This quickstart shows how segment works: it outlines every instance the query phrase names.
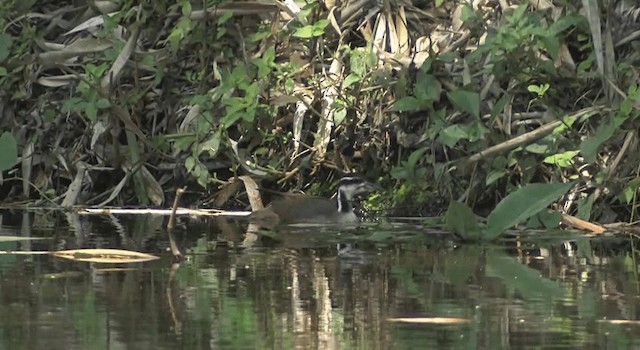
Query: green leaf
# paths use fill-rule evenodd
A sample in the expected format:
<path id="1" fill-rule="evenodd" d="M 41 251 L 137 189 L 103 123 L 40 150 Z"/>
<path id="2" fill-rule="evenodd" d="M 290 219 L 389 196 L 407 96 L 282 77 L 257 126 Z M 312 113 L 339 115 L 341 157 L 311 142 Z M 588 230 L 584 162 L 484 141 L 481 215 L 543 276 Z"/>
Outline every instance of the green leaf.
<path id="1" fill-rule="evenodd" d="M 422 69 L 418 74 L 416 83 L 414 89 L 414 93 L 417 98 L 423 102 L 430 102 L 439 100 L 442 89 L 441 84 L 433 75 L 424 73 L 423 74 Z"/>
<path id="2" fill-rule="evenodd" d="M 303 27 L 297 29 L 291 36 L 302 38 L 311 38 L 321 36 L 323 35 L 326 28 L 329 24 L 329 20 L 321 20 L 311 25 L 307 25 Z"/>
<path id="3" fill-rule="evenodd" d="M 10 50 L 13 43 L 12 37 L 9 35 L 5 33 L 1 34 L 0 35 L 0 62 L 4 61 L 10 54 Z"/>
<path id="4" fill-rule="evenodd" d="M 104 98 L 101 98 L 97 100 L 95 104 L 98 109 L 105 109 L 109 107 L 110 106 L 110 102 L 108 99 Z"/>
<path id="5" fill-rule="evenodd" d="M 504 94 L 495 104 L 492 109 L 491 114 L 492 118 L 502 113 L 505 107 L 510 100 L 511 96 L 507 94 Z"/>
<path id="6" fill-rule="evenodd" d="M 184 16 L 188 16 L 190 15 L 192 11 L 192 7 L 190 2 L 188 1 L 182 1 L 182 9 L 181 7 L 182 15 Z"/>
<path id="7" fill-rule="evenodd" d="M 343 83 L 343 88 L 345 88 L 345 89 L 358 82 L 361 81 L 361 77 L 355 74 L 351 73 L 345 79 Z"/>
<path id="8" fill-rule="evenodd" d="M 508 174 L 506 170 L 500 169 L 493 169 L 487 176 L 485 183 L 488 186 L 500 179 Z"/>
<path id="9" fill-rule="evenodd" d="M 199 155 L 203 153 L 204 152 L 208 152 L 210 157 L 213 158 L 217 153 L 220 149 L 220 133 L 214 133 L 209 139 L 199 145 L 197 154 Z"/>
<path id="10" fill-rule="evenodd" d="M 543 210 L 535 216 L 531 218 L 527 224 L 527 228 L 540 228 L 538 227 L 533 227 L 530 223 L 535 220 L 538 223 L 542 225 L 542 228 L 549 229 L 553 229 L 558 228 L 561 220 L 562 215 L 560 212 L 553 210 Z"/>
<path id="11" fill-rule="evenodd" d="M 456 124 L 447 127 L 441 131 L 438 137 L 438 141 L 443 143 L 450 148 L 452 148 L 462 139 L 469 140 L 470 137 L 469 132 L 469 127 L 464 125 Z"/>
<path id="12" fill-rule="evenodd" d="M 577 217 L 584 220 L 589 221 L 592 212 L 593 212 L 592 208 L 594 203 L 595 197 L 593 192 L 586 198 L 580 198 L 576 201 L 577 209 Z"/>
<path id="13" fill-rule="evenodd" d="M 91 122 L 95 123 L 97 119 L 97 110 L 96 106 L 92 103 L 87 103 L 85 106 L 85 113 L 87 117 Z"/>
<path id="14" fill-rule="evenodd" d="M 555 36 L 570 27 L 575 26 L 579 24 L 583 24 L 587 25 L 585 17 L 575 14 L 560 17 L 558 20 L 549 27 L 549 34 Z"/>
<path id="15" fill-rule="evenodd" d="M 545 95 L 545 94 L 548 90 L 550 86 L 548 83 L 544 83 L 546 84 L 536 85 L 529 85 L 528 87 L 528 91 L 536 93 L 540 97 Z"/>
<path id="16" fill-rule="evenodd" d="M 640 187 L 640 178 L 637 177 L 630 180 L 618 196 L 627 204 L 631 203 L 631 201 L 635 198 L 637 198 L 637 192 Z"/>
<path id="17" fill-rule="evenodd" d="M 506 230 L 538 213 L 567 192 L 574 185 L 573 181 L 568 183 L 554 184 L 530 184 L 523 187 L 510 194 L 500 202 L 487 218 L 487 229 L 483 237 L 487 240 L 492 240 L 496 238 Z"/>
<path id="18" fill-rule="evenodd" d="M 476 118 L 480 118 L 480 97 L 479 93 L 462 90 L 458 90 L 447 93 L 447 95 L 451 103 L 457 108 L 461 110 L 469 113 Z"/>
<path id="19" fill-rule="evenodd" d="M 62 111 L 65 112 L 72 112 L 78 110 L 80 105 L 83 101 L 82 98 L 78 97 L 71 97 L 71 98 L 64 100 L 62 106 Z"/>
<path id="20" fill-rule="evenodd" d="M 482 237 L 479 225 L 476 216 L 466 204 L 455 201 L 451 201 L 445 216 L 445 227 L 467 241 L 479 241 Z"/>
<path id="21" fill-rule="evenodd" d="M 610 117 L 609 121 L 600 126 L 594 135 L 583 141 L 580 147 L 580 150 L 587 163 L 591 163 L 595 161 L 595 156 L 600 145 L 612 137 L 619 127 L 629 117 L 624 115 L 618 115 L 614 117 Z"/>
<path id="22" fill-rule="evenodd" d="M 345 108 L 340 108 L 335 110 L 333 115 L 334 123 L 337 127 L 337 125 L 341 125 L 344 120 L 346 117 L 347 113 L 347 109 Z"/>
<path id="23" fill-rule="evenodd" d="M 0 172 L 10 169 L 16 164 L 18 160 L 17 153 L 17 143 L 15 137 L 9 132 L 4 132 L 0 137 L 0 150 L 2 150 L 0 153 Z"/>
<path id="24" fill-rule="evenodd" d="M 192 172 L 192 170 L 194 170 L 196 164 L 195 159 L 193 156 L 189 156 L 185 161 L 185 167 L 187 171 L 188 172 Z"/>
<path id="25" fill-rule="evenodd" d="M 560 49 L 560 43 L 556 37 L 544 37 L 540 40 L 546 45 L 544 47 L 549 54 L 553 60 L 556 60 L 558 57 Z"/>
<path id="26" fill-rule="evenodd" d="M 580 153 L 579 149 L 574 151 L 567 151 L 563 153 L 560 153 L 549 156 L 544 159 L 544 162 L 548 164 L 553 164 L 560 167 L 568 167 L 573 166 L 574 162 L 573 163 L 573 158 Z"/>
<path id="27" fill-rule="evenodd" d="M 417 111 L 424 110 L 426 106 L 420 101 L 416 97 L 410 96 L 406 96 L 394 102 L 392 109 L 395 111 Z"/>
<path id="28" fill-rule="evenodd" d="M 505 287 L 508 297 L 516 291 L 518 297 L 527 300 L 548 300 L 549 302 L 543 303 L 539 303 L 539 307 L 535 312 L 547 312 L 551 313 L 555 306 L 552 302 L 554 298 L 560 299 L 566 296 L 570 291 L 564 288 L 558 282 L 542 277 L 540 271 L 524 265 L 514 258 L 508 255 L 502 250 L 493 249 L 485 254 L 486 258 L 486 276 L 501 280 Z"/>

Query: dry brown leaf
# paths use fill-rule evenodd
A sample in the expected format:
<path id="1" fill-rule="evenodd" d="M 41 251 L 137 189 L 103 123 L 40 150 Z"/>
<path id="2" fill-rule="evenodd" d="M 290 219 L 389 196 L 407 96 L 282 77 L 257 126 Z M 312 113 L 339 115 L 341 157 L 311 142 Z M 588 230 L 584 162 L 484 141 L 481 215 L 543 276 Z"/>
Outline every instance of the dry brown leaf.
<path id="1" fill-rule="evenodd" d="M 55 63 L 61 63 L 70 58 L 86 54 L 98 52 L 102 52 L 112 47 L 113 45 L 111 41 L 106 39 L 94 38 L 86 37 L 88 38 L 81 38 L 66 46 L 61 51 L 51 51 L 42 53 L 37 55 L 38 60 L 49 65 Z"/>
<path id="2" fill-rule="evenodd" d="M 165 199 L 164 194 L 162 187 L 158 182 L 150 171 L 145 167 L 147 166 L 142 166 L 139 171 L 143 179 L 145 186 L 146 191 L 152 203 L 158 206 L 163 204 Z"/>
<path id="3" fill-rule="evenodd" d="M 133 52 L 136 46 L 139 37 L 140 31 L 140 27 L 136 27 L 131 34 L 127 42 L 118 56 L 115 60 L 107 73 L 103 77 L 101 81 L 101 87 L 105 92 L 110 90 L 112 84 L 116 82 L 120 76 L 121 72 L 129 58 Z"/>
<path id="4" fill-rule="evenodd" d="M 250 203 L 252 210 L 255 211 L 263 209 L 264 207 L 260 194 L 259 189 L 257 184 L 251 177 L 247 176 L 240 176 L 239 179 L 244 183 Z"/>

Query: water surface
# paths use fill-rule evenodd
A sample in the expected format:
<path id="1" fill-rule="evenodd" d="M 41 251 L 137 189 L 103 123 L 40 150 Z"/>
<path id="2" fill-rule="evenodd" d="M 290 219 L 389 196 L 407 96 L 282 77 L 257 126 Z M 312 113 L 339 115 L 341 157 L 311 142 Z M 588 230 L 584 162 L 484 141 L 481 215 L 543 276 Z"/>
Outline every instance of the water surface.
<path id="1" fill-rule="evenodd" d="M 157 254 L 163 259 L 139 264 L 112 266 L 67 261 L 47 255 L 0 255 L 0 349 L 549 349 L 639 349 L 639 285 L 632 237 L 616 237 L 589 239 L 568 233 L 529 233 L 490 245 L 461 244 L 452 236 L 417 220 L 370 224 L 358 229 L 316 227 L 287 232 L 267 232 L 246 236 L 247 223 L 232 220 L 181 218 L 176 230 L 177 242 L 188 260 L 173 265 L 164 228 L 167 219 L 157 216 L 81 216 L 51 212 L 0 212 L 0 234 L 5 236 L 42 237 L 46 240 L 0 242 L 0 249 L 15 251 L 50 251 L 81 248 L 119 248 Z M 454 318 L 460 322 L 428 323 L 436 318 Z M 412 323 L 394 322 L 395 318 L 412 318 Z"/>

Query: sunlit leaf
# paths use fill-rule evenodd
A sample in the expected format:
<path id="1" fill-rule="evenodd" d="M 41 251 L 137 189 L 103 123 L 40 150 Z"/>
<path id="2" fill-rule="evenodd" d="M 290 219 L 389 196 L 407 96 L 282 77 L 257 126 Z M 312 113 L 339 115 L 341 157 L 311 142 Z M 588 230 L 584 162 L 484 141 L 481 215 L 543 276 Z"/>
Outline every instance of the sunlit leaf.
<path id="1" fill-rule="evenodd" d="M 310 38 L 320 36 L 324 34 L 325 28 L 331 23 L 327 20 L 320 20 L 313 24 L 302 27 L 296 30 L 291 36 L 302 38 Z"/>
<path id="2" fill-rule="evenodd" d="M 349 74 L 345 79 L 343 83 L 343 88 L 347 88 L 361 80 L 361 77 L 355 74 Z"/>
<path id="3" fill-rule="evenodd" d="M 549 156 L 544 159 L 544 162 L 548 164 L 553 164 L 559 167 L 568 167 L 573 166 L 574 163 L 573 158 L 581 152 L 576 150 L 574 151 L 568 151 L 561 153 L 556 154 Z"/>
<path id="4" fill-rule="evenodd" d="M 493 240 L 506 230 L 538 213 L 550 204 L 565 194 L 574 184 L 572 181 L 568 183 L 552 184 L 530 184 L 523 187 L 510 194 L 500 202 L 487 218 L 487 228 L 483 238 L 486 240 Z"/>

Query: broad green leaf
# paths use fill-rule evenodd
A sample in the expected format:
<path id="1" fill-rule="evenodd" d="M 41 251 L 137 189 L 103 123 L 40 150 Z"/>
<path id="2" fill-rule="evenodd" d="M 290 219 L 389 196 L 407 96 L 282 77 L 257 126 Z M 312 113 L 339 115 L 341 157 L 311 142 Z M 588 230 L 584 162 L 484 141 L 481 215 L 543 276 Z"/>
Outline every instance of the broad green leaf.
<path id="1" fill-rule="evenodd" d="M 577 217 L 584 220 L 589 221 L 590 219 L 595 198 L 593 193 L 586 198 L 580 198 L 576 201 L 577 207 Z"/>
<path id="2" fill-rule="evenodd" d="M 625 187 L 621 192 L 618 197 L 623 201 L 628 204 L 631 203 L 632 200 L 637 197 L 637 192 L 640 187 L 640 178 L 636 177 L 629 181 Z"/>
<path id="3" fill-rule="evenodd" d="M 429 148 L 425 147 L 422 147 L 412 152 L 407 161 L 408 166 L 412 168 L 421 160 L 426 152 Z"/>
<path id="4" fill-rule="evenodd" d="M 217 153 L 220 149 L 220 134 L 218 133 L 214 133 L 209 139 L 199 145 L 198 153 L 196 154 L 200 155 L 204 152 L 208 152 L 209 156 L 213 158 Z"/>
<path id="5" fill-rule="evenodd" d="M 465 289 L 468 284 L 469 278 L 473 276 L 476 272 L 477 267 L 484 261 L 484 255 L 485 247 L 479 244 L 465 244 L 456 249 L 448 252 L 445 257 L 445 262 L 443 265 L 445 279 L 455 285 L 464 287 Z"/>
<path id="6" fill-rule="evenodd" d="M 462 139 L 469 140 L 470 136 L 468 132 L 468 128 L 463 125 L 456 124 L 447 127 L 441 131 L 438 137 L 438 141 L 442 142 L 449 147 L 452 148 Z"/>
<path id="7" fill-rule="evenodd" d="M 439 101 L 442 89 L 441 84 L 433 75 L 424 73 L 421 70 L 418 74 L 416 84 L 414 88 L 414 93 L 416 97 L 420 100 L 424 102 Z"/>
<path id="8" fill-rule="evenodd" d="M 491 116 L 494 117 L 502 113 L 505 107 L 510 100 L 511 96 L 507 94 L 505 94 L 497 101 L 493 107 L 491 112 Z"/>
<path id="9" fill-rule="evenodd" d="M 305 38 L 310 38 L 319 36 L 323 35 L 325 30 L 329 23 L 329 20 L 321 20 L 313 24 L 305 26 L 298 29 L 292 34 L 294 37 Z"/>
<path id="10" fill-rule="evenodd" d="M 394 102 L 392 109 L 395 111 L 419 111 L 425 109 L 425 105 L 420 101 L 416 98 L 412 96 L 406 96 Z"/>
<path id="11" fill-rule="evenodd" d="M 110 106 L 110 102 L 108 99 L 104 98 L 101 98 L 97 100 L 95 104 L 98 109 L 105 109 L 109 107 Z"/>
<path id="12" fill-rule="evenodd" d="M 14 136 L 9 132 L 4 132 L 0 137 L 0 150 L 2 150 L 0 153 L 0 172 L 10 169 L 16 164 L 18 160 L 17 153 L 17 143 Z"/>
<path id="13" fill-rule="evenodd" d="M 187 171 L 188 172 L 192 172 L 196 164 L 195 159 L 193 156 L 189 156 L 185 161 L 185 167 Z"/>
<path id="14" fill-rule="evenodd" d="M 543 37 L 542 40 L 545 46 L 545 48 L 553 60 L 556 60 L 558 57 L 560 49 L 560 43 L 556 37 Z"/>
<path id="15" fill-rule="evenodd" d="M 583 24 L 586 29 L 588 24 L 587 25 L 585 18 L 581 16 L 576 13 L 569 15 L 560 17 L 556 22 L 549 26 L 549 34 L 554 36 L 562 32 L 568 28 L 579 24 Z"/>
<path id="16" fill-rule="evenodd" d="M 561 153 L 556 154 L 549 156 L 544 159 L 544 162 L 548 164 L 553 164 L 559 167 L 568 167 L 573 166 L 574 162 L 573 163 L 573 158 L 580 153 L 579 149 L 574 151 L 568 151 Z"/>
<path id="17" fill-rule="evenodd" d="M 352 73 L 353 74 L 349 74 L 345 79 L 343 83 L 343 88 L 347 88 L 356 83 L 360 81 L 361 81 L 361 77 L 357 75 Z"/>
<path id="18" fill-rule="evenodd" d="M 553 229 L 558 228 L 561 220 L 561 213 L 557 211 L 551 210 L 544 210 L 539 213 L 528 220 L 526 227 L 529 229 L 540 229 L 538 228 Z"/>
<path id="19" fill-rule="evenodd" d="M 484 239 L 489 240 L 493 240 L 506 230 L 538 213 L 567 192 L 574 185 L 573 181 L 568 183 L 554 184 L 530 184 L 523 187 L 510 194 L 500 202 L 487 218 L 487 229 L 484 235 Z"/>
<path id="20" fill-rule="evenodd" d="M 86 103 L 85 108 L 85 113 L 87 117 L 91 122 L 95 123 L 97 119 L 97 109 L 94 103 Z"/>
<path id="21" fill-rule="evenodd" d="M 506 170 L 502 169 L 493 169 L 487 176 L 485 183 L 487 186 L 490 185 L 508 174 Z"/>
<path id="22" fill-rule="evenodd" d="M 190 15 L 192 11 L 192 7 L 190 2 L 188 1 L 182 1 L 182 8 L 181 8 L 183 17 L 184 16 L 188 16 Z"/>
<path id="23" fill-rule="evenodd" d="M 509 297 L 511 293 L 517 293 L 518 296 L 526 300 L 549 300 L 549 303 L 538 303 L 542 309 L 546 306 L 547 310 L 536 309 L 536 312 L 546 312 L 554 309 L 554 305 L 551 301 L 555 298 L 561 298 L 569 294 L 569 290 L 564 289 L 559 283 L 541 276 L 540 271 L 523 265 L 514 258 L 499 250 L 494 249 L 486 254 L 486 276 L 500 279 L 504 285 Z"/>
<path id="24" fill-rule="evenodd" d="M 0 35 L 0 62 L 4 61 L 9 55 L 10 51 L 13 41 L 11 36 L 5 33 L 1 34 Z"/>
<path id="25" fill-rule="evenodd" d="M 462 90 L 458 90 L 447 93 L 447 95 L 451 103 L 457 108 L 461 110 L 469 113 L 476 118 L 480 118 L 480 96 L 477 92 L 473 92 Z"/>
<path id="26" fill-rule="evenodd" d="M 628 115 L 616 115 L 615 117 L 611 117 L 609 121 L 600 126 L 596 133 L 582 142 L 580 147 L 581 153 L 585 159 L 585 162 L 590 163 L 595 162 L 595 156 L 601 144 L 611 138 L 618 129 L 621 124 L 628 118 Z"/>
<path id="27" fill-rule="evenodd" d="M 480 228 L 476 216 L 467 205 L 456 201 L 451 201 L 445 216 L 445 227 L 449 230 L 455 233 L 463 239 L 467 241 L 477 241 L 482 239 Z"/>
<path id="28" fill-rule="evenodd" d="M 337 127 L 337 125 L 341 125 L 344 120 L 346 117 L 347 113 L 347 109 L 345 108 L 340 108 L 335 110 L 333 116 L 334 123 Z"/>
<path id="29" fill-rule="evenodd" d="M 536 154 L 540 154 L 542 155 L 550 153 L 550 146 L 547 144 L 533 143 L 528 145 L 523 149 L 526 151 L 530 153 Z"/>

